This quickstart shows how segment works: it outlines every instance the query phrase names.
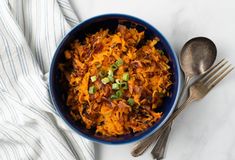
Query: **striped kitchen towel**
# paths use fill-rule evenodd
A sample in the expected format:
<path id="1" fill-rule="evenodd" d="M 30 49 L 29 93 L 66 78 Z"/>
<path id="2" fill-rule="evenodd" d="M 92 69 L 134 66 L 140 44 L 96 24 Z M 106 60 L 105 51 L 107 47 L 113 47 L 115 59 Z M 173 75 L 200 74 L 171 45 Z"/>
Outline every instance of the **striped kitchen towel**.
<path id="1" fill-rule="evenodd" d="M 51 60 L 53 56 L 56 47 L 64 35 L 69 31 L 71 27 L 78 23 L 78 19 L 71 6 L 68 0 L 0 0 L 0 160 L 15 159 L 41 159 L 58 160 L 62 159 L 67 160 L 94 160 L 94 147 L 92 143 L 80 137 L 66 126 L 64 122 L 60 119 L 51 103 L 48 92 L 47 77 Z"/>

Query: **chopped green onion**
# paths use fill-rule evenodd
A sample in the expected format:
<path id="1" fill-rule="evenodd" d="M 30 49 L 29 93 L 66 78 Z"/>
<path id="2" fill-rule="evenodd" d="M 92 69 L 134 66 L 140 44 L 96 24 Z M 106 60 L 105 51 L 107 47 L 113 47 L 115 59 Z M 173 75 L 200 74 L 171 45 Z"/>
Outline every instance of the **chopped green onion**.
<path id="1" fill-rule="evenodd" d="M 133 98 L 129 98 L 127 101 L 130 106 L 133 106 L 134 104 L 135 103 Z"/>
<path id="2" fill-rule="evenodd" d="M 96 76 L 93 76 L 90 78 L 92 82 L 95 82 L 97 80 Z"/>
<path id="3" fill-rule="evenodd" d="M 122 82 L 118 79 L 117 79 L 114 81 L 118 84 L 120 84 Z"/>
<path id="4" fill-rule="evenodd" d="M 91 86 L 90 88 L 89 86 L 89 92 L 88 90 L 89 94 L 93 94 L 97 91 L 96 90 L 95 86 Z"/>
<path id="5" fill-rule="evenodd" d="M 112 76 L 108 76 L 108 77 L 110 81 L 110 82 L 114 82 L 114 78 Z"/>
<path id="6" fill-rule="evenodd" d="M 99 73 L 99 75 L 102 79 L 103 78 L 107 76 L 107 73 L 103 70 L 102 69 Z"/>
<path id="7" fill-rule="evenodd" d="M 106 78 L 101 79 L 102 83 L 105 84 L 109 83 L 110 81 L 108 77 L 104 77 Z"/>
<path id="8" fill-rule="evenodd" d="M 114 71 L 118 69 L 118 66 L 116 64 L 112 64 L 111 67 L 112 70 Z"/>
<path id="9" fill-rule="evenodd" d="M 117 67 L 118 65 L 118 67 L 122 65 L 123 65 L 123 61 L 120 57 L 115 63 Z"/>
<path id="10" fill-rule="evenodd" d="M 119 98 L 115 95 L 111 95 L 111 97 L 109 98 L 113 99 L 117 99 Z"/>
<path id="11" fill-rule="evenodd" d="M 108 72 L 108 77 L 111 82 L 114 82 L 113 74 L 113 70 L 110 69 Z"/>
<path id="12" fill-rule="evenodd" d="M 164 55 L 164 54 L 163 50 L 158 50 L 158 51 L 160 55 Z"/>
<path id="13" fill-rule="evenodd" d="M 108 74 L 108 76 L 112 76 L 113 78 L 113 70 L 109 69 Z"/>
<path id="14" fill-rule="evenodd" d="M 124 81 L 128 81 L 129 79 L 129 72 L 128 74 L 127 72 L 123 74 L 122 78 Z"/>
<path id="15" fill-rule="evenodd" d="M 115 83 L 112 84 L 112 89 L 114 90 L 118 90 L 119 88 L 119 84 Z"/>
<path id="16" fill-rule="evenodd" d="M 120 84 L 121 88 L 125 89 L 123 90 L 128 89 L 128 83 L 126 82 L 121 82 Z"/>
<path id="17" fill-rule="evenodd" d="M 123 93 L 121 90 L 117 90 L 119 91 L 116 91 L 116 95 L 118 98 L 122 97 Z"/>

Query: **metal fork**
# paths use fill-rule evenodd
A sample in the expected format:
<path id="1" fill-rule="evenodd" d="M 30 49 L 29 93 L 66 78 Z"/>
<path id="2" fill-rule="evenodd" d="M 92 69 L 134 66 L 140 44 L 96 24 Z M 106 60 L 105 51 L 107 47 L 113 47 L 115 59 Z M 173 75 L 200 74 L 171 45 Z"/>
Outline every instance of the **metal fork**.
<path id="1" fill-rule="evenodd" d="M 168 120 L 166 121 L 162 127 L 151 136 L 138 142 L 134 147 L 132 153 L 131 151 L 132 156 L 136 157 L 142 154 L 152 143 L 156 141 L 159 137 L 171 124 L 174 119 L 185 109 L 188 104 L 194 101 L 202 99 L 211 89 L 215 86 L 229 73 L 234 69 L 231 65 L 227 65 L 228 61 L 226 61 L 223 59 L 217 64 L 213 67 L 203 76 L 193 84 L 189 87 L 189 95 L 187 99 L 183 102 L 179 108 L 175 110 Z M 151 152 L 155 159 L 158 154 L 156 151 L 158 147 L 155 147 L 155 151 L 154 148 L 152 152 Z"/>

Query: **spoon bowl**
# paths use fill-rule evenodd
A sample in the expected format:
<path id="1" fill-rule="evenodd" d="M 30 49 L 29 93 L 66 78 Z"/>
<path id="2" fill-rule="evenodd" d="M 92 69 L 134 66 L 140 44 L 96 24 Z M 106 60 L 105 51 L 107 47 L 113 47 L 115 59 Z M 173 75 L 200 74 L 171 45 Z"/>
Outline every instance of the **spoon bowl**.
<path id="1" fill-rule="evenodd" d="M 190 77 L 190 78 L 197 75 L 200 75 L 206 72 L 213 64 L 216 58 L 217 54 L 217 50 L 215 45 L 210 39 L 203 37 L 197 37 L 190 40 L 183 46 L 180 57 L 180 64 L 183 71 L 185 75 L 185 77 Z"/>

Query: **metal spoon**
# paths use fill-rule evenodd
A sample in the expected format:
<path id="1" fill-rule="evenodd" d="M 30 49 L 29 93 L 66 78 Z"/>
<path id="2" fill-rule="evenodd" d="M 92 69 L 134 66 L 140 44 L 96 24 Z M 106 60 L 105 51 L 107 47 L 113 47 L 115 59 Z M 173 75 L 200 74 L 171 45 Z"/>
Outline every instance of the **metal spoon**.
<path id="1" fill-rule="evenodd" d="M 190 81 L 191 80 L 196 76 L 200 75 L 206 72 L 213 64 L 216 58 L 217 52 L 215 44 L 209 39 L 204 37 L 197 37 L 190 40 L 183 46 L 180 57 L 180 64 L 185 76 L 185 83 L 183 87 L 182 91 L 180 95 L 180 99 L 181 99 Z M 132 156 L 136 157 L 142 155 L 147 148 L 153 143 L 151 142 L 155 142 L 159 137 L 159 136 L 155 134 L 156 132 L 150 136 L 147 138 L 140 141 L 136 144 L 131 152 Z M 166 143 L 158 142 L 162 144 L 162 147 L 157 147 L 159 148 L 156 152 L 160 153 L 162 154 L 158 157 L 163 157 L 165 150 Z M 170 134 L 165 134 L 160 137 L 161 138 L 163 138 L 167 140 L 168 136 Z M 161 137 L 166 135 L 167 137 Z M 170 129 L 167 130 L 170 132 Z M 164 147 L 164 149 L 160 148 Z M 177 106 L 179 106 L 178 103 Z"/>
<path id="2" fill-rule="evenodd" d="M 180 64 L 185 76 L 185 83 L 184 88 L 187 87 L 188 84 L 191 79 L 195 76 L 200 75 L 206 72 L 213 64 L 216 58 L 217 54 L 216 46 L 215 45 L 210 39 L 203 37 L 197 37 L 190 40 L 183 46 L 180 56 Z"/>

